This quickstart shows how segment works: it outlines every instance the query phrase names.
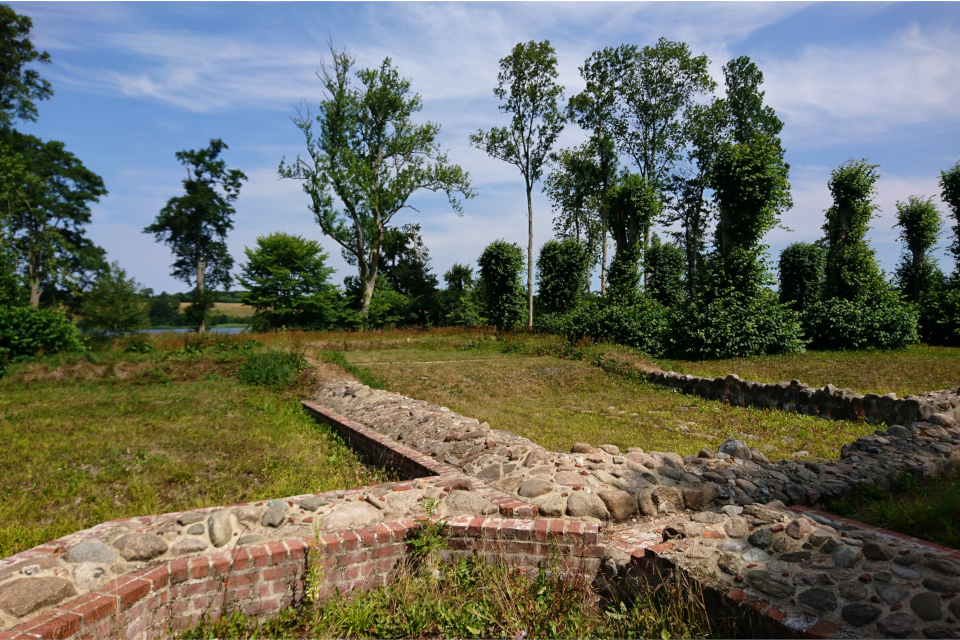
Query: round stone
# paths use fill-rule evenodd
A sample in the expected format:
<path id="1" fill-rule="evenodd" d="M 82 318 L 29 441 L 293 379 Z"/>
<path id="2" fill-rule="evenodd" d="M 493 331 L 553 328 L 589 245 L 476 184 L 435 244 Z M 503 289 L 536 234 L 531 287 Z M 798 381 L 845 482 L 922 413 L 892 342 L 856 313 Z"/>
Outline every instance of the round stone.
<path id="1" fill-rule="evenodd" d="M 915 570 L 895 565 L 890 568 L 893 574 L 905 580 L 917 580 L 921 578 L 921 573 Z"/>
<path id="2" fill-rule="evenodd" d="M 573 517 L 593 517 L 601 520 L 605 520 L 609 519 L 610 515 L 603 501 L 595 494 L 582 491 L 573 491 L 567 501 L 567 514 Z"/>
<path id="3" fill-rule="evenodd" d="M 847 568 L 851 568 L 857 565 L 863 558 L 863 553 L 857 548 L 849 545 L 845 545 L 837 550 L 832 556 L 837 566 Z"/>
<path id="4" fill-rule="evenodd" d="M 536 498 L 546 494 L 552 492 L 554 488 L 554 484 L 548 481 L 538 478 L 533 478 L 523 482 L 518 489 L 518 495 L 527 498 Z"/>
<path id="5" fill-rule="evenodd" d="M 285 511 L 271 505 L 263 514 L 261 518 L 261 525 L 265 527 L 270 527 L 275 528 L 280 526 L 285 520 Z"/>
<path id="6" fill-rule="evenodd" d="M 612 489 L 599 492 L 599 496 L 608 511 L 614 520 L 624 520 L 635 514 L 639 508 L 637 500 L 626 491 Z"/>
<path id="7" fill-rule="evenodd" d="M 752 570 L 747 573 L 747 580 L 750 585 L 762 592 L 776 597 L 787 598 L 793 595 L 795 591 L 795 586 L 787 579 L 767 571 L 759 570 Z"/>
<path id="8" fill-rule="evenodd" d="M 862 552 L 867 559 L 877 561 L 888 561 L 896 555 L 896 551 L 891 546 L 875 542 L 868 542 L 863 545 Z"/>
<path id="9" fill-rule="evenodd" d="M 888 605 L 893 605 L 900 602 L 908 596 L 910 592 L 908 589 L 900 585 L 890 584 L 878 585 L 876 590 L 879 597 Z"/>
<path id="10" fill-rule="evenodd" d="M 877 622 L 878 629 L 884 634 L 894 638 L 905 638 L 911 636 L 916 624 L 915 619 L 910 614 L 903 612 L 899 612 L 890 615 Z"/>
<path id="11" fill-rule="evenodd" d="M 208 519 L 208 527 L 210 538 L 215 547 L 221 547 L 228 543 L 232 537 L 233 529 L 230 512 L 222 509 L 212 513 Z"/>
<path id="12" fill-rule="evenodd" d="M 267 502 L 268 508 L 274 508 L 279 509 L 285 512 L 288 506 L 287 503 L 282 500 L 278 499 L 273 499 Z"/>
<path id="13" fill-rule="evenodd" d="M 832 590 L 816 587 L 808 590 L 801 593 L 798 598 L 800 602 L 818 611 L 828 612 L 834 610 L 838 605 L 838 599 L 836 594 Z"/>
<path id="14" fill-rule="evenodd" d="M 956 592 L 960 591 L 960 581 L 959 581 L 941 576 L 931 576 L 924 579 L 922 583 L 924 587 L 932 591 L 941 593 L 950 592 Z"/>
<path id="15" fill-rule="evenodd" d="M 69 597 L 77 595 L 76 589 L 68 580 L 57 577 L 32 577 L 5 582 L 0 588 L 0 608 L 17 618 L 22 618 L 44 607 L 58 604 Z"/>
<path id="16" fill-rule="evenodd" d="M 724 525 L 724 531 L 728 537 L 735 538 L 744 538 L 749 532 L 749 526 L 746 520 L 741 517 L 732 517 Z"/>
<path id="17" fill-rule="evenodd" d="M 751 545 L 764 549 L 770 546 L 773 540 L 773 534 L 768 528 L 760 528 L 762 529 L 757 529 L 749 536 L 748 540 Z"/>
<path id="18" fill-rule="evenodd" d="M 861 581 L 850 581 L 848 582 L 843 582 L 838 585 L 838 589 L 841 596 L 846 599 L 852 601 L 857 601 L 862 600 L 867 597 L 868 593 L 867 587 Z"/>
<path id="19" fill-rule="evenodd" d="M 744 441 L 739 439 L 728 439 L 722 443 L 718 449 L 718 452 L 726 454 L 734 458 L 749 460 L 752 458 L 750 449 Z"/>
<path id="20" fill-rule="evenodd" d="M 560 471 L 554 477 L 554 481 L 558 484 L 568 486 L 580 486 L 585 484 L 586 479 L 578 473 L 569 471 Z"/>
<path id="21" fill-rule="evenodd" d="M 925 591 L 915 595 L 910 601 L 910 607 L 922 620 L 927 621 L 939 620 L 942 616 L 942 611 L 939 594 L 929 591 Z"/>
<path id="22" fill-rule="evenodd" d="M 951 627 L 943 625 L 931 625 L 923 629 L 923 634 L 926 638 L 937 639 L 944 639 L 956 637 L 956 632 Z"/>
<path id="23" fill-rule="evenodd" d="M 207 543 L 198 538 L 186 538 L 174 544 L 171 548 L 171 553 L 174 555 L 186 555 L 196 553 L 204 550 L 208 548 Z"/>
<path id="24" fill-rule="evenodd" d="M 307 498 L 300 502 L 299 507 L 307 511 L 315 512 L 318 508 L 329 504 L 329 502 L 316 496 Z"/>
<path id="25" fill-rule="evenodd" d="M 454 490 L 449 493 L 442 506 L 442 514 L 447 515 L 493 515 L 499 513 L 499 508 L 493 502 L 474 492 L 459 490 Z M 357 511 L 355 519 L 352 514 L 349 519 L 350 523 L 346 526 L 338 526 L 338 528 L 351 528 L 374 521 L 379 522 L 382 518 L 377 511 L 376 517 L 371 511 L 367 510 L 361 513 Z M 365 503 L 349 503 L 336 508 L 331 514 L 349 507 L 353 504 L 367 504 Z M 326 528 L 330 516 L 324 518 L 324 524 Z M 370 520 L 366 518 L 376 518 L 376 520 Z M 374 507 L 369 507 L 375 511 Z"/>
<path id="26" fill-rule="evenodd" d="M 113 546 L 118 550 L 123 558 L 129 561 L 147 561 L 159 556 L 167 552 L 168 546 L 164 540 L 158 536 L 146 534 L 128 534 L 113 542 Z"/>
<path id="27" fill-rule="evenodd" d="M 742 563 L 738 557 L 732 553 L 726 552 L 722 552 L 717 561 L 718 567 L 726 573 L 733 575 L 737 575 L 741 573 L 743 569 Z"/>
<path id="28" fill-rule="evenodd" d="M 200 523 L 197 523 L 192 525 L 187 529 L 186 533 L 189 535 L 194 535 L 196 536 L 203 535 L 205 531 L 204 525 Z"/>
<path id="29" fill-rule="evenodd" d="M 850 604 L 842 607 L 841 614 L 844 621 L 854 626 L 863 626 L 872 622 L 878 618 L 881 613 L 881 609 L 876 606 L 868 604 Z"/>
<path id="30" fill-rule="evenodd" d="M 82 543 L 73 548 L 64 555 L 64 560 L 71 563 L 92 563 L 111 564 L 117 561 L 117 555 L 105 544 L 98 540 L 91 540 Z"/>
<path id="31" fill-rule="evenodd" d="M 799 540 L 808 534 L 813 532 L 817 527 L 816 523 L 810 519 L 805 517 L 801 517 L 793 520 L 788 523 L 785 528 L 787 535 L 794 539 Z"/>

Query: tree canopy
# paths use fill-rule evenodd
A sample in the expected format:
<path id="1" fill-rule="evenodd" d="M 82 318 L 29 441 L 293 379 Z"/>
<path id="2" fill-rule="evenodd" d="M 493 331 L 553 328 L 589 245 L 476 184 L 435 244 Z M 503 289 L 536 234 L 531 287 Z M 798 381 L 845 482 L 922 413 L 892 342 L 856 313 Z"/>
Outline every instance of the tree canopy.
<path id="1" fill-rule="evenodd" d="M 50 64 L 49 53 L 37 51 L 29 39 L 32 23 L 29 17 L 17 14 L 8 5 L 0 4 L 0 125 L 10 126 L 16 119 L 36 121 L 38 113 L 35 102 L 48 99 L 53 95 L 52 87 L 48 81 L 40 77 L 39 72 L 25 67 L 33 63 Z"/>

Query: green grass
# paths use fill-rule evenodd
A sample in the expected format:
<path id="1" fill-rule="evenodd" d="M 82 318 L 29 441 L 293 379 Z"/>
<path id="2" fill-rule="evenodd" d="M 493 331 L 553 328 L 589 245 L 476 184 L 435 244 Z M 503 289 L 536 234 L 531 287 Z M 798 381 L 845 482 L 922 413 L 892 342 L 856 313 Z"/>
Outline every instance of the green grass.
<path id="1" fill-rule="evenodd" d="M 862 485 L 852 496 L 832 501 L 825 509 L 838 515 L 849 517 L 862 522 L 940 544 L 955 549 L 960 549 L 960 477 L 945 478 L 919 483 L 910 474 L 904 474 L 897 480 L 890 494 L 872 485 Z"/>
<path id="2" fill-rule="evenodd" d="M 243 343 L 212 340 L 193 354 L 169 349 L 142 355 L 111 352 L 56 358 L 18 368 L 0 382 L 0 469 L 0 558 L 107 520 L 323 491 L 378 482 L 383 476 L 363 467 L 354 453 L 331 432 L 313 421 L 298 404 L 313 388 L 309 371 L 303 371 L 295 384 L 283 393 L 240 383 L 235 374 L 248 352 L 223 346 Z"/>
<path id="3" fill-rule="evenodd" d="M 717 377 L 733 373 L 745 379 L 767 382 L 777 382 L 798 379 L 812 386 L 821 387 L 829 383 L 841 388 L 848 388 L 861 393 L 873 392 L 883 394 L 894 392 L 900 397 L 946 388 L 956 388 L 960 383 L 960 348 L 916 345 L 901 351 L 821 352 L 813 351 L 800 354 L 747 358 L 702 362 L 650 359 L 660 368 L 689 374 Z"/>
<path id="4" fill-rule="evenodd" d="M 695 453 L 705 446 L 715 448 L 726 438 L 746 438 L 752 446 L 767 447 L 769 459 L 791 457 L 797 450 L 825 458 L 838 458 L 841 445 L 873 431 L 873 425 L 823 419 L 782 412 L 732 406 L 681 394 L 644 382 L 631 366 L 644 358 L 626 349 L 607 346 L 585 347 L 562 358 L 548 353 L 563 353 L 562 346 L 543 338 L 517 336 L 508 340 L 474 339 L 445 344 L 401 343 L 382 350 L 352 349 L 342 355 L 355 368 L 366 371 L 387 389 L 438 404 L 528 438 L 549 449 L 568 450 L 573 443 L 614 444 L 623 449 L 635 446 L 650 450 L 675 451 L 681 454 Z M 604 348 L 606 369 L 593 364 Z M 609 366 L 614 358 L 624 366 Z"/>
<path id="5" fill-rule="evenodd" d="M 206 620 L 180 637 L 189 638 L 246 638 L 269 637 L 324 638 L 616 638 L 731 637 L 731 625 L 708 620 L 698 589 L 678 578 L 666 581 L 660 588 L 641 588 L 631 604 L 624 601 L 602 602 L 586 578 L 575 574 L 561 580 L 556 573 L 542 571 L 533 579 L 502 564 L 489 565 L 477 558 L 454 563 L 425 563 L 403 566 L 396 581 L 388 587 L 371 591 L 338 595 L 318 602 L 284 610 L 275 620 L 251 619 L 238 612 L 216 621 Z"/>

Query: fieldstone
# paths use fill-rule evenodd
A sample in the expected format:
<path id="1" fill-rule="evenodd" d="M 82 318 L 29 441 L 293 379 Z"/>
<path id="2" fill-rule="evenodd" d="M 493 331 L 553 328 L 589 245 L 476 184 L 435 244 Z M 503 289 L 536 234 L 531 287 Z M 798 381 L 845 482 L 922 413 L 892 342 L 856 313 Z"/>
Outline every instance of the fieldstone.
<path id="1" fill-rule="evenodd" d="M 313 496 L 315 497 L 309 497 L 303 500 L 299 503 L 299 507 L 307 511 L 315 512 L 322 506 L 330 504 L 327 500 Z"/>
<path id="2" fill-rule="evenodd" d="M 113 546 L 118 550 L 123 558 L 129 561 L 145 561 L 150 560 L 166 553 L 168 549 L 167 543 L 159 536 L 147 534 L 128 534 L 113 542 Z"/>
<path id="3" fill-rule="evenodd" d="M 953 627 L 942 625 L 932 625 L 926 627 L 922 630 L 924 637 L 934 639 L 956 638 L 958 635 Z"/>
<path id="4" fill-rule="evenodd" d="M 517 492 L 519 496 L 529 498 L 536 498 L 545 494 L 552 492 L 554 488 L 554 484 L 545 480 L 538 478 L 533 478 L 523 482 L 519 487 Z"/>
<path id="5" fill-rule="evenodd" d="M 775 535 L 771 547 L 774 552 L 782 554 L 790 553 L 796 551 L 800 548 L 800 543 L 797 541 L 784 534 L 778 534 L 780 535 Z"/>
<path id="6" fill-rule="evenodd" d="M 851 581 L 847 582 L 843 582 L 838 585 L 838 590 L 841 596 L 847 600 L 854 601 L 862 600 L 867 597 L 868 593 L 866 585 L 859 581 Z"/>
<path id="7" fill-rule="evenodd" d="M 862 553 L 867 559 L 877 561 L 888 561 L 897 555 L 895 549 L 888 545 L 875 542 L 866 542 L 862 549 Z"/>
<path id="8" fill-rule="evenodd" d="M 181 515 L 177 520 L 177 524 L 183 526 L 184 526 L 198 522 L 201 522 L 206 516 L 206 514 L 201 512 L 192 512 Z"/>
<path id="9" fill-rule="evenodd" d="M 718 567 L 726 573 L 733 575 L 739 575 L 743 569 L 743 565 L 739 558 L 732 553 L 726 552 L 720 554 L 720 556 L 717 561 Z"/>
<path id="10" fill-rule="evenodd" d="M 241 526 L 252 528 L 258 526 L 261 514 L 263 509 L 253 506 L 243 506 L 232 509 L 232 513 L 237 519 Z"/>
<path id="11" fill-rule="evenodd" d="M 601 450 L 611 455 L 620 455 L 620 449 L 615 445 L 609 444 L 605 444 L 600 446 Z"/>
<path id="12" fill-rule="evenodd" d="M 939 576 L 931 576 L 925 579 L 924 579 L 922 583 L 924 587 L 932 591 L 943 593 L 950 592 L 955 593 L 960 591 L 960 581 Z"/>
<path id="13" fill-rule="evenodd" d="M 684 504 L 682 496 L 676 489 L 669 487 L 657 487 L 651 494 L 652 501 L 655 506 L 658 513 L 667 514 L 679 512 L 683 510 Z"/>
<path id="14" fill-rule="evenodd" d="M 186 538 L 172 545 L 170 552 L 174 555 L 185 555 L 199 552 L 208 548 L 207 543 L 201 539 L 197 538 Z"/>
<path id="15" fill-rule="evenodd" d="M 363 525 L 382 521 L 383 517 L 379 510 L 365 502 L 349 502 L 334 507 L 322 520 L 322 524 L 325 531 L 333 531 L 353 528 Z M 444 506 L 450 501 L 449 495 Z M 460 492 L 454 491 L 450 496 Z"/>
<path id="16" fill-rule="evenodd" d="M 583 486 L 586 482 L 586 478 L 578 473 L 570 471 L 559 471 L 554 477 L 554 481 L 558 484 L 566 486 Z"/>
<path id="17" fill-rule="evenodd" d="M 441 508 L 444 515 L 493 515 L 499 513 L 499 509 L 496 504 L 474 492 L 459 490 L 450 491 Z"/>
<path id="18" fill-rule="evenodd" d="M 838 549 L 844 546 L 844 543 L 837 538 L 831 536 L 820 548 L 820 552 L 827 555 L 831 554 Z"/>
<path id="19" fill-rule="evenodd" d="M 854 626 L 863 626 L 872 622 L 878 618 L 882 611 L 879 607 L 869 604 L 850 604 L 843 607 L 841 611 L 841 615 L 844 621 Z"/>
<path id="20" fill-rule="evenodd" d="M 955 617 L 960 618 L 960 598 L 954 598 L 949 601 L 948 606 L 949 611 Z"/>
<path id="21" fill-rule="evenodd" d="M 582 491 L 576 491 L 571 493 L 567 501 L 566 509 L 568 514 L 572 517 L 593 517 L 602 520 L 608 520 L 610 515 L 603 501 L 595 494 Z"/>
<path id="22" fill-rule="evenodd" d="M 832 590 L 816 587 L 802 592 L 798 597 L 799 601 L 808 606 L 818 611 L 828 612 L 834 610 L 838 605 L 837 595 Z"/>
<path id="23" fill-rule="evenodd" d="M 98 540 L 91 540 L 82 543 L 74 547 L 64 555 L 63 559 L 71 563 L 92 563 L 111 564 L 117 561 L 117 556 L 107 545 Z"/>
<path id="24" fill-rule="evenodd" d="M 0 586 L 0 608 L 17 618 L 26 616 L 44 607 L 58 604 L 69 597 L 77 595 L 76 587 L 67 580 L 57 577 L 36 577 L 19 579 L 7 582 Z"/>
<path id="25" fill-rule="evenodd" d="M 571 448 L 571 453 L 589 454 L 597 451 L 594 447 L 587 443 L 578 442 L 574 444 Z"/>
<path id="26" fill-rule="evenodd" d="M 523 464 L 524 467 L 530 468 L 545 463 L 549 463 L 552 458 L 551 454 L 547 451 L 541 448 L 536 448 L 529 454 Z"/>
<path id="27" fill-rule="evenodd" d="M 926 560 L 926 566 L 938 572 L 955 576 L 960 576 L 960 566 L 953 562 L 944 558 L 931 558 Z"/>
<path id="28" fill-rule="evenodd" d="M 233 532 L 233 527 L 229 511 L 220 509 L 209 516 L 207 524 L 211 541 L 215 547 L 221 547 L 227 544 L 231 539 Z"/>
<path id="29" fill-rule="evenodd" d="M 912 566 L 918 564 L 924 563 L 926 559 L 921 555 L 914 553 L 908 553 L 903 555 L 899 555 L 893 559 L 893 562 L 901 566 Z"/>
<path id="30" fill-rule="evenodd" d="M 857 565 L 863 558 L 863 554 L 860 549 L 849 545 L 845 545 L 833 554 L 833 559 L 837 566 L 845 568 L 851 568 Z"/>
<path id="31" fill-rule="evenodd" d="M 743 542 L 736 541 L 732 540 L 726 540 L 720 544 L 718 548 L 722 550 L 727 551 L 738 553 L 742 553 L 745 547 Z"/>
<path id="32" fill-rule="evenodd" d="M 917 580 L 921 578 L 921 573 L 915 570 L 899 566 L 892 566 L 891 569 L 892 573 L 905 580 Z"/>
<path id="33" fill-rule="evenodd" d="M 477 478 L 490 482 L 497 482 L 502 476 L 502 466 L 499 464 L 491 464 L 486 467 L 476 474 Z"/>
<path id="34" fill-rule="evenodd" d="M 939 594 L 929 591 L 924 591 L 913 596 L 910 601 L 910 607 L 922 620 L 927 621 L 939 620 L 942 616 L 942 612 Z"/>
<path id="35" fill-rule="evenodd" d="M 97 588 L 109 579 L 106 572 L 105 568 L 92 562 L 84 562 L 77 565 L 74 569 L 74 578 L 78 587 L 83 591 L 91 591 Z"/>
<path id="36" fill-rule="evenodd" d="M 652 499 L 652 489 L 645 489 L 635 494 L 639 504 L 640 511 L 643 515 L 652 516 L 657 514 L 657 508 Z"/>
<path id="37" fill-rule="evenodd" d="M 787 534 L 792 538 L 799 540 L 816 530 L 817 526 L 814 521 L 806 517 L 800 517 L 789 522 L 786 526 L 785 530 Z"/>
<path id="38" fill-rule="evenodd" d="M 275 528 L 280 526 L 285 521 L 285 511 L 272 506 L 265 510 L 261 518 L 261 526 Z"/>
<path id="39" fill-rule="evenodd" d="M 807 541 L 812 547 L 819 548 L 830 539 L 835 539 L 835 534 L 828 530 L 823 528 L 818 528 L 813 532 L 811 533 Z"/>
<path id="40" fill-rule="evenodd" d="M 910 637 L 914 630 L 916 624 L 915 620 L 910 614 L 903 612 L 898 612 L 885 617 L 877 622 L 877 628 L 886 635 L 895 638 L 903 638 Z"/>
<path id="41" fill-rule="evenodd" d="M 957 428 L 959 425 L 955 417 L 947 413 L 935 413 L 928 418 L 926 422 L 936 425 L 946 427 Z"/>
<path id="42" fill-rule="evenodd" d="M 624 520 L 635 514 L 639 508 L 638 501 L 631 495 L 624 491 L 612 489 L 599 492 L 599 496 L 603 503 L 614 520 Z"/>
<path id="43" fill-rule="evenodd" d="M 288 508 L 288 504 L 284 501 L 279 499 L 273 499 L 267 502 L 267 508 L 273 508 L 281 510 L 285 512 Z"/>
<path id="44" fill-rule="evenodd" d="M 771 530 L 766 528 L 761 528 L 755 530 L 748 538 L 748 542 L 754 546 L 763 549 L 765 549 L 769 547 L 773 541 L 773 534 Z"/>
<path id="45" fill-rule="evenodd" d="M 237 546 L 243 546 L 251 544 L 255 544 L 261 542 L 264 538 L 264 536 L 260 534 L 250 534 L 239 537 L 237 541 Z"/>
<path id="46" fill-rule="evenodd" d="M 725 522 L 726 518 L 721 514 L 716 513 L 709 511 L 704 511 L 702 512 L 695 513 L 691 516 L 691 520 L 703 524 L 717 524 Z"/>
<path id="47" fill-rule="evenodd" d="M 187 529 L 186 533 L 189 535 L 194 535 L 196 536 L 203 535 L 205 531 L 204 525 L 200 523 L 197 523 L 192 525 Z"/>
<path id="48" fill-rule="evenodd" d="M 696 487 L 683 487 L 681 491 L 683 502 L 686 508 L 694 511 L 699 511 L 709 507 L 710 504 L 720 496 L 720 491 L 714 486 L 710 484 L 704 484 Z"/>
<path id="49" fill-rule="evenodd" d="M 711 449 L 707 447 L 702 447 L 698 453 L 698 457 L 704 459 L 715 459 L 715 452 Z"/>
<path id="50" fill-rule="evenodd" d="M 743 512 L 743 507 L 739 505 L 725 505 L 719 510 L 724 514 L 731 517 L 740 516 Z"/>
<path id="51" fill-rule="evenodd" d="M 763 452 L 758 449 L 752 446 L 749 450 L 751 455 L 752 460 L 768 464 L 770 463 L 769 459 L 765 456 Z"/>
<path id="52" fill-rule="evenodd" d="M 537 507 L 539 516 L 558 518 L 564 516 L 566 512 L 566 498 L 562 497 L 559 493 L 554 492 L 541 498 L 533 500 L 533 504 Z"/>
<path id="53" fill-rule="evenodd" d="M 752 570 L 747 573 L 746 577 L 749 584 L 760 591 L 775 597 L 787 598 L 792 596 L 795 592 L 795 586 L 787 579 L 763 570 Z"/>
<path id="54" fill-rule="evenodd" d="M 772 508 L 768 508 L 757 504 L 744 505 L 742 514 L 754 525 L 772 524 L 783 521 L 783 515 Z M 782 503 L 778 506 L 783 507 Z"/>
<path id="55" fill-rule="evenodd" d="M 747 521 L 741 517 L 732 517 L 724 525 L 724 531 L 727 536 L 733 538 L 744 538 L 749 532 L 749 527 Z"/>
<path id="56" fill-rule="evenodd" d="M 718 452 L 727 454 L 734 458 L 749 460 L 751 459 L 751 455 L 749 447 L 743 440 L 737 439 L 728 439 L 722 443 L 718 449 Z"/>
<path id="57" fill-rule="evenodd" d="M 795 551 L 797 552 L 786 553 L 780 556 L 780 560 L 784 562 L 794 563 L 805 562 L 811 559 L 812 553 L 808 551 Z"/>
<path id="58" fill-rule="evenodd" d="M 764 550 L 757 548 L 750 548 L 742 554 L 742 558 L 749 563 L 767 562 L 770 558 L 769 554 Z"/>
<path id="59" fill-rule="evenodd" d="M 877 594 L 887 605 L 893 605 L 905 599 L 910 593 L 908 589 L 900 585 L 892 584 L 881 584 L 876 587 Z"/>

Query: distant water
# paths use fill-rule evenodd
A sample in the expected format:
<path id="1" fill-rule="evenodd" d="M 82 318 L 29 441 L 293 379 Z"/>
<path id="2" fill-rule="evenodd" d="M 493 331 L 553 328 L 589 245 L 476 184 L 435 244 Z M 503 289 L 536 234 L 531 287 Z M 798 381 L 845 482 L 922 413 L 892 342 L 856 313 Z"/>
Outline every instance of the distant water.
<path id="1" fill-rule="evenodd" d="M 209 333 L 231 334 L 238 334 L 245 331 L 246 327 L 228 327 L 224 328 L 209 328 L 205 331 Z M 184 327 L 178 327 L 176 328 L 170 328 L 150 329 L 143 331 L 146 333 L 156 334 L 165 332 L 182 333 L 193 332 L 193 329 Z"/>

